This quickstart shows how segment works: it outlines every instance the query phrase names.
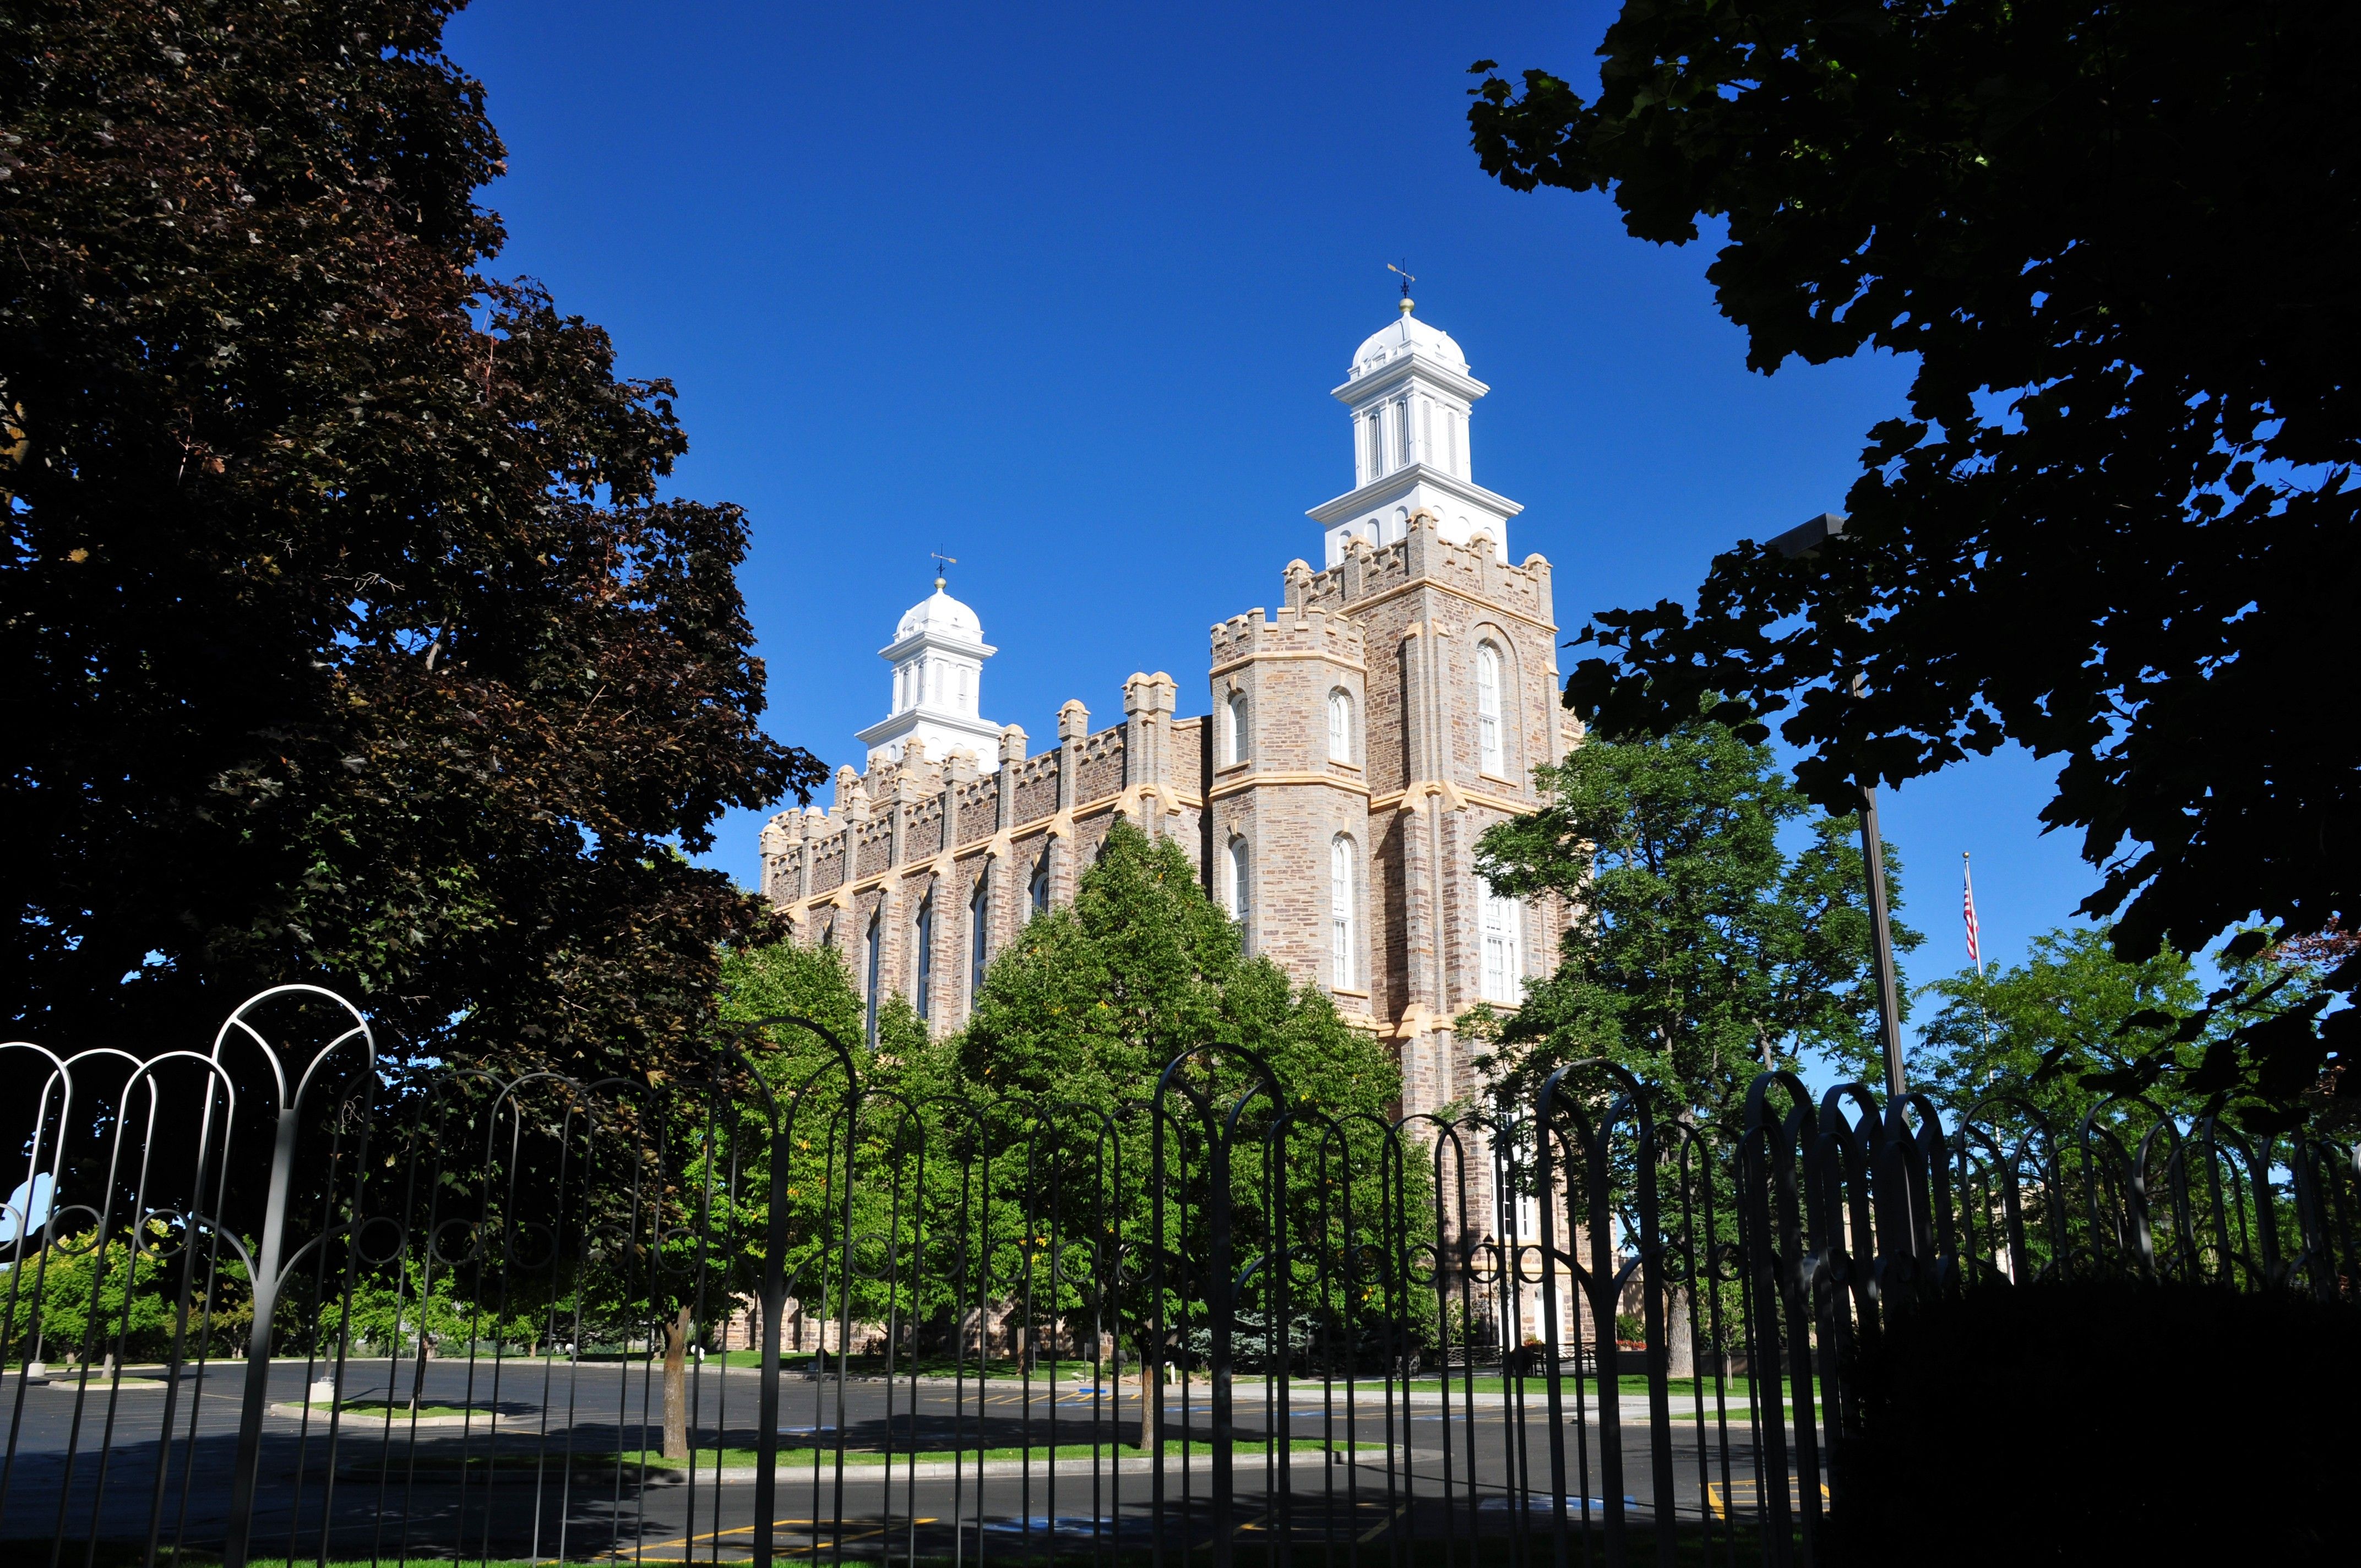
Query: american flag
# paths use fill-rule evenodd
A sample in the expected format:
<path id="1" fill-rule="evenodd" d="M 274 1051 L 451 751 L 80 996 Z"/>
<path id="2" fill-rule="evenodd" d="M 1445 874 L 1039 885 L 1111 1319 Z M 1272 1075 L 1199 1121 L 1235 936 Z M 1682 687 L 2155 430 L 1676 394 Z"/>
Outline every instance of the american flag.
<path id="1" fill-rule="evenodd" d="M 1981 979 L 1982 970 L 1979 944 L 1979 930 L 1972 889 L 1971 874 L 1969 868 L 1969 853 L 1963 850 L 1963 912 L 1968 952 Z"/>

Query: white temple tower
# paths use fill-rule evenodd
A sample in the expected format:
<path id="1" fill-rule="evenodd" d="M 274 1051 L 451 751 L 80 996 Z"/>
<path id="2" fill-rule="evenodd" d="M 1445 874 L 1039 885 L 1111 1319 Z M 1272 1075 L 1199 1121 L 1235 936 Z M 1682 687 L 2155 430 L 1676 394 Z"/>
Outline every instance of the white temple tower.
<path id="1" fill-rule="evenodd" d="M 1325 567 L 1341 565 L 1347 540 L 1357 537 L 1377 547 L 1401 540 L 1411 518 L 1422 510 L 1433 515 L 1444 542 L 1462 545 L 1480 532 L 1492 539 L 1497 561 L 1508 564 L 1507 521 L 1521 511 L 1521 506 L 1473 482 L 1468 433 L 1472 405 L 1490 389 L 1470 375 L 1466 359 L 1453 337 L 1412 315 L 1414 301 L 1403 298 L 1397 321 L 1367 338 L 1355 353 L 1346 381 L 1331 392 L 1351 411 L 1355 439 L 1356 488 L 1311 510 L 1308 515 L 1325 526 Z"/>
<path id="2" fill-rule="evenodd" d="M 892 642 L 878 652 L 894 669 L 891 707 L 887 718 L 858 732 L 855 738 L 868 748 L 869 762 L 901 759 L 909 740 L 917 739 L 928 756 L 939 760 L 956 747 L 973 753 L 979 773 L 993 773 L 1000 764 L 1002 726 L 979 717 L 982 663 L 997 651 L 983 641 L 980 620 L 973 609 L 947 593 L 944 579 L 937 577 L 934 593 L 903 615 Z"/>

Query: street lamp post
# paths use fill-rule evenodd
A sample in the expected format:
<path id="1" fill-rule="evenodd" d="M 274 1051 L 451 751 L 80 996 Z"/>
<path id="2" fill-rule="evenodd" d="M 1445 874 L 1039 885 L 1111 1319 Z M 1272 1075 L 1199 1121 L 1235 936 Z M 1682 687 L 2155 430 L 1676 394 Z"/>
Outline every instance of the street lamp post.
<path id="1" fill-rule="evenodd" d="M 1889 1105 L 1897 1102 L 1905 1091 L 1898 1011 L 1898 995 L 1876 795 L 1873 785 L 1856 772 L 1857 806 L 1872 925 L 1872 959 L 1877 992 Z M 1828 539 L 1842 534 L 1845 520 L 1840 514 L 1824 513 L 1770 540 L 1767 547 L 1790 559 L 1810 559 Z M 1861 677 L 1855 675 L 1852 687 L 1857 696 L 1861 687 Z"/>

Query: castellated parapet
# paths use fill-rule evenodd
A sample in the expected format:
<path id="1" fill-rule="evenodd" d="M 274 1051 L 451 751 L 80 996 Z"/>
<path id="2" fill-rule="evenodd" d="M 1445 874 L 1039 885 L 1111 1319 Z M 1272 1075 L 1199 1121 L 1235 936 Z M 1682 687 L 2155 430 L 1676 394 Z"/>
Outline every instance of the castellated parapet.
<path id="1" fill-rule="evenodd" d="M 1290 604 L 1277 620 L 1267 620 L 1261 607 L 1211 627 L 1211 665 L 1216 673 L 1234 663 L 1266 654 L 1317 655 L 1356 665 L 1362 662 L 1364 639 L 1360 626 L 1344 615 L 1331 613 L 1329 608 Z"/>
<path id="2" fill-rule="evenodd" d="M 796 940 L 837 948 L 862 966 L 864 943 L 878 941 L 881 982 L 917 1000 L 917 970 L 928 970 L 928 1001 L 956 994 L 963 1014 L 972 984 L 972 920 L 987 923 L 986 951 L 997 951 L 1033 911 L 1037 900 L 1069 902 L 1077 868 L 1096 851 L 1115 815 L 1181 845 L 1195 864 L 1202 850 L 1202 724 L 1175 720 L 1178 683 L 1160 672 L 1135 674 L 1124 685 L 1124 722 L 1093 731 L 1086 706 L 1071 699 L 1060 709 L 1058 748 L 1027 757 L 1026 732 L 1013 724 L 1000 730 L 994 772 L 979 774 L 975 754 L 962 746 L 937 759 L 918 734 L 903 739 L 896 756 L 874 753 L 865 772 L 840 766 L 831 805 L 783 811 L 765 823 L 761 838 L 764 893 L 786 914 Z M 923 907 L 940 913 L 924 929 L 947 933 L 929 955 L 907 926 Z"/>
<path id="3" fill-rule="evenodd" d="M 1438 520 L 1422 511 L 1409 518 L 1403 538 L 1381 546 L 1356 539 L 1346 545 L 1343 563 L 1318 573 L 1301 561 L 1291 564 L 1288 576 L 1288 607 L 1338 609 L 1366 605 L 1371 599 L 1424 582 L 1466 595 L 1539 623 L 1554 624 L 1550 563 L 1536 553 L 1516 566 L 1501 564 L 1490 536 L 1480 532 L 1463 544 L 1444 539 Z"/>

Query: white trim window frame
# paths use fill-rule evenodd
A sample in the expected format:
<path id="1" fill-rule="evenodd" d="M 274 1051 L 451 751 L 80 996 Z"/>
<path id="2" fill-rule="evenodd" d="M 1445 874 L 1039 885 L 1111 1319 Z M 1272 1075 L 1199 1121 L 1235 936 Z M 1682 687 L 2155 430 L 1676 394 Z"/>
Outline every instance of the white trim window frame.
<path id="1" fill-rule="evenodd" d="M 1332 839 L 1330 861 L 1330 979 L 1332 990 L 1356 991 L 1354 858 L 1352 839 L 1340 833 Z"/>
<path id="2" fill-rule="evenodd" d="M 1477 685 L 1480 772 L 1497 777 L 1506 777 L 1506 769 L 1502 716 L 1502 656 L 1492 641 L 1480 641 L 1477 650 Z"/>
<path id="3" fill-rule="evenodd" d="M 1481 953 L 1479 995 L 1484 1002 L 1513 1005 L 1521 1003 L 1521 938 L 1522 909 L 1518 901 L 1498 894 L 1487 879 L 1478 878 Z"/>

